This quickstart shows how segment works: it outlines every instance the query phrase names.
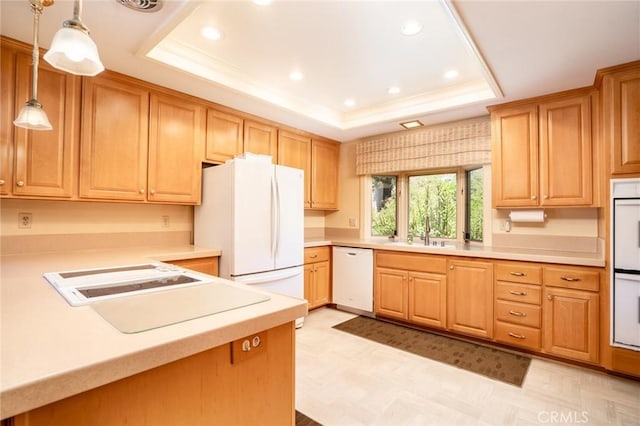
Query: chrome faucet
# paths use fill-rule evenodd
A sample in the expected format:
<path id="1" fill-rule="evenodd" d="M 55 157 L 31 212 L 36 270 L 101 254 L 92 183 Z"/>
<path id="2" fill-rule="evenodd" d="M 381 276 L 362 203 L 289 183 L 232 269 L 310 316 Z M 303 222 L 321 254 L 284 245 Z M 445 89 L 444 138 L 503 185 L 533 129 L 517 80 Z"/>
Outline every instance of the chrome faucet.
<path id="1" fill-rule="evenodd" d="M 429 219 L 428 212 L 425 217 L 425 230 L 424 245 L 429 245 L 430 224 Z"/>

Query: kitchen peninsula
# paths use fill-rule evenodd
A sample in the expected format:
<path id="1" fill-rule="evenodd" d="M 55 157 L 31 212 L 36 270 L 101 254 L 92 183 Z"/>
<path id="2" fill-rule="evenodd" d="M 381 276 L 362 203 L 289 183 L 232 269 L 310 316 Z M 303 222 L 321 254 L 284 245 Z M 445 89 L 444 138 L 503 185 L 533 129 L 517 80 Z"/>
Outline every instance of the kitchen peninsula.
<path id="1" fill-rule="evenodd" d="M 41 277 L 45 272 L 135 264 L 147 262 L 219 256 L 219 251 L 184 246 L 173 247 L 67 251 L 2 256 L 1 286 L 2 334 L 1 419 L 13 418 L 14 425 L 99 424 L 173 425 L 238 424 L 292 424 L 294 420 L 294 371 L 295 319 L 306 314 L 306 301 L 273 294 L 267 301 L 138 333 L 125 334 L 118 331 L 89 306 L 72 307 Z M 243 352 L 241 346 L 249 338 L 253 344 L 251 350 Z M 223 280 L 228 285 L 239 285 Z"/>

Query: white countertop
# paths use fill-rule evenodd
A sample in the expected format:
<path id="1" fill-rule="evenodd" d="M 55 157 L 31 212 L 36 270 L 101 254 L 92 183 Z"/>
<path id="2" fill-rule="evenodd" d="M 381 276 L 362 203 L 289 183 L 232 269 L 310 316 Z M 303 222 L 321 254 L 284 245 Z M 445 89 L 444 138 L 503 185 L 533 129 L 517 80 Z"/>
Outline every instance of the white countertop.
<path id="1" fill-rule="evenodd" d="M 563 251 L 496 247 L 485 247 L 479 244 L 469 243 L 470 244 L 455 243 L 452 248 L 443 248 L 426 246 L 421 242 L 415 242 L 411 245 L 396 245 L 374 240 L 343 238 L 323 238 L 309 239 L 305 241 L 305 247 L 314 247 L 327 245 L 399 251 L 480 258 L 538 262 L 584 266 L 605 267 L 605 261 L 601 253 L 588 253 Z"/>
<path id="2" fill-rule="evenodd" d="M 93 388 L 185 357 L 290 321 L 305 315 L 307 311 L 306 301 L 275 294 L 268 301 L 135 334 L 122 334 L 88 306 L 71 307 L 42 276 L 45 272 L 143 263 L 152 260 L 173 260 L 220 255 L 220 251 L 187 246 L 164 248 L 138 248 L 111 250 L 92 250 L 1 256 L 1 316 L 0 415 L 2 419 Z M 244 285 L 222 280 L 228 284 L 246 289 Z"/>

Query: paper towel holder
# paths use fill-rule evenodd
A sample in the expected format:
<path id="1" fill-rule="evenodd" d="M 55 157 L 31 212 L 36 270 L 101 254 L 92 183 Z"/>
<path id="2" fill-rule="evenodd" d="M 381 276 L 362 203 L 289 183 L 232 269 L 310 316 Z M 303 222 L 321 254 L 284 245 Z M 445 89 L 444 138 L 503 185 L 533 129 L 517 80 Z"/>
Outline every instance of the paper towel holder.
<path id="1" fill-rule="evenodd" d="M 544 210 L 540 209 L 541 210 L 514 210 L 509 213 L 509 220 L 516 223 L 520 222 L 539 223 L 544 222 L 547 216 Z"/>

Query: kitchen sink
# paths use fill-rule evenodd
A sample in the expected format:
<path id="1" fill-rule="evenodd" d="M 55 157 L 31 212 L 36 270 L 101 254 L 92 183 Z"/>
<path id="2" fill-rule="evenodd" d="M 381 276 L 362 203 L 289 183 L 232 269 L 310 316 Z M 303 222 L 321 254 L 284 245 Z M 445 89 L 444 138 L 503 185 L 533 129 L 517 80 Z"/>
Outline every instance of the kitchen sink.
<path id="1" fill-rule="evenodd" d="M 405 241 L 391 241 L 383 243 L 384 245 L 401 247 L 408 247 L 426 249 L 453 249 L 457 246 L 451 244 L 440 245 L 439 241 L 437 245 L 430 244 L 425 246 L 423 242 L 415 242 L 410 244 Z"/>

